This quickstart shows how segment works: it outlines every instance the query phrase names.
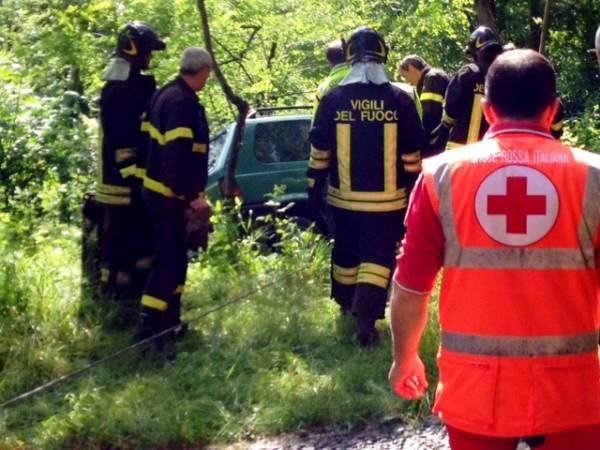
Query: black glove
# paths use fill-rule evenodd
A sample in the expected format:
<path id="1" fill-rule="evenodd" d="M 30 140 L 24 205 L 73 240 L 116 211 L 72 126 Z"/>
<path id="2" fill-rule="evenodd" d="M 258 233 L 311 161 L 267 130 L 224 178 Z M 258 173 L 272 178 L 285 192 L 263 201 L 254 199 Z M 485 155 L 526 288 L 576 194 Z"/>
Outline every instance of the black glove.
<path id="1" fill-rule="evenodd" d="M 185 213 L 186 225 L 186 242 L 188 249 L 195 251 L 201 249 L 206 250 L 208 245 L 208 235 L 214 230 L 209 218 L 212 216 L 212 208 L 207 203 L 205 207 L 199 210 L 187 209 Z"/>
<path id="2" fill-rule="evenodd" d="M 443 150 L 445 148 L 448 138 L 450 130 L 449 126 L 442 121 L 431 133 L 430 139 L 429 143 L 432 150 L 439 151 Z"/>

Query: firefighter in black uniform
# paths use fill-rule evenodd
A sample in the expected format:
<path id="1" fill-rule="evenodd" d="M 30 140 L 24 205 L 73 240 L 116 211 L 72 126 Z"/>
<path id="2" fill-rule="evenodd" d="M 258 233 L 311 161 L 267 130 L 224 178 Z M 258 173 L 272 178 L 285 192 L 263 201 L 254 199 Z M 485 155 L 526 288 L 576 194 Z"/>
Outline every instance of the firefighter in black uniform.
<path id="1" fill-rule="evenodd" d="M 313 148 L 308 168 L 309 202 L 314 209 L 319 207 L 321 189 L 329 178 L 327 200 L 333 211 L 335 227 L 331 269 L 332 297 L 341 307 L 342 314 L 354 313 L 356 317 L 358 343 L 362 345 L 371 345 L 379 340 L 374 321 L 384 317 L 388 286 L 397 243 L 403 236 L 403 219 L 409 193 L 420 170 L 421 157 L 420 152 L 426 143 L 424 132 L 413 101 L 407 93 L 390 83 L 384 70 L 388 49 L 382 37 L 373 29 L 361 27 L 352 34 L 346 45 L 346 59 L 352 65 L 349 73 L 339 85 L 324 96 L 317 110 L 309 137 Z"/>
<path id="2" fill-rule="evenodd" d="M 402 60 L 398 66 L 398 72 L 407 82 L 416 87 L 420 102 L 422 106 L 422 122 L 428 139 L 430 139 L 431 132 L 438 126 L 441 120 L 445 93 L 450 80 L 449 76 L 441 69 L 432 68 L 420 57 L 416 55 L 409 55 Z M 430 156 L 430 152 L 422 155 L 423 157 Z"/>
<path id="3" fill-rule="evenodd" d="M 103 221 L 100 231 L 101 259 L 101 281 L 104 292 L 111 295 L 131 292 L 132 282 L 137 282 L 140 292 L 143 285 L 144 273 L 149 267 L 152 246 L 150 240 L 151 233 L 141 194 L 141 180 L 143 173 L 137 169 L 137 161 L 145 151 L 146 138 L 141 130 L 141 118 L 156 88 L 154 76 L 141 74 L 149 65 L 154 50 L 165 50 L 165 44 L 150 25 L 135 20 L 126 24 L 119 33 L 115 57 L 110 62 L 103 74 L 106 83 L 102 89 L 100 102 L 101 140 L 101 154 L 98 159 L 98 178 L 95 198 L 103 207 Z"/>
<path id="4" fill-rule="evenodd" d="M 489 27 L 479 26 L 471 35 L 469 43 L 465 52 L 472 57 L 474 62 L 463 66 L 451 80 L 446 92 L 442 120 L 439 126 L 432 132 L 431 141 L 432 147 L 442 150 L 445 144 L 448 149 L 456 148 L 466 144 L 476 142 L 482 138 L 489 126 L 483 115 L 481 100 L 484 95 L 484 82 L 489 67 L 496 57 L 503 51 L 501 43 L 495 33 Z"/>
<path id="5" fill-rule="evenodd" d="M 186 210 L 203 211 L 209 207 L 204 195 L 208 169 L 209 131 L 204 108 L 199 102 L 196 93 L 203 89 L 211 72 L 212 58 L 206 50 L 192 46 L 183 52 L 179 76 L 160 89 L 152 98 L 146 126 L 151 138 L 148 149 L 146 176 L 144 180 L 144 194 L 157 239 L 155 257 L 142 300 L 142 311 L 136 339 L 144 339 L 167 328 L 182 325 L 178 330 L 185 332 L 185 324 L 180 319 L 181 297 L 185 283 L 187 266 L 186 225 Z"/>

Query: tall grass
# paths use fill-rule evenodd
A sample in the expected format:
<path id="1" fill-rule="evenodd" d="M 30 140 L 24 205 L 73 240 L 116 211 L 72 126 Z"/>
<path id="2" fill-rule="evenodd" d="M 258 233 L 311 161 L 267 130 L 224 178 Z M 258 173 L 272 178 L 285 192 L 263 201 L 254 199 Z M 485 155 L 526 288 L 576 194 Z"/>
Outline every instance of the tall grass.
<path id="1" fill-rule="evenodd" d="M 384 339 L 379 347 L 367 350 L 356 347 L 346 323 L 339 319 L 336 307 L 329 299 L 329 245 L 310 231 L 301 231 L 285 220 L 272 225 L 278 235 L 275 251 L 264 249 L 262 237 L 252 230 L 242 240 L 233 241 L 239 227 L 219 212 L 211 249 L 191 264 L 184 300 L 184 315 L 192 324 L 190 332 L 177 347 L 177 359 L 169 362 L 145 352 L 131 353 L 36 397 L 0 411 L 0 449 L 123 449 L 176 448 L 183 445 L 233 441 L 250 436 L 329 427 L 349 428 L 396 418 L 412 419 L 428 412 L 430 399 L 408 404 L 392 396 L 386 380 L 390 361 L 390 343 L 386 323 L 379 324 Z M 78 234 L 73 227 L 46 229 L 42 227 L 24 242 L 11 237 L 11 224 L 6 222 L 0 227 L 0 400 L 5 400 L 50 379 L 76 369 L 129 343 L 134 324 L 116 326 L 109 316 L 112 310 L 121 311 L 122 305 L 110 304 L 95 305 L 80 289 Z M 437 327 L 431 326 L 425 340 L 426 362 L 433 371 Z M 206 311 L 253 290 L 255 294 L 205 316 Z"/>

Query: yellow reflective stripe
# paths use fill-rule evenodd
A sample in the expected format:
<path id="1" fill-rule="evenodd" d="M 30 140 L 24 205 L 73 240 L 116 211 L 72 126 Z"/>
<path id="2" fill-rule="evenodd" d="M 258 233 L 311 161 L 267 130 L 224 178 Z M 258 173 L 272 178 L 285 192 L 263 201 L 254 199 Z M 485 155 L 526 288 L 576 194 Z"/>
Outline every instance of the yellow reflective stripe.
<path id="1" fill-rule="evenodd" d="M 357 283 L 374 285 L 383 289 L 387 289 L 389 281 L 390 280 L 384 279 L 377 275 L 366 273 L 359 273 L 356 281 Z"/>
<path id="2" fill-rule="evenodd" d="M 116 285 L 123 287 L 128 285 L 131 284 L 132 278 L 130 272 L 118 271 L 116 275 L 115 280 Z"/>
<path id="3" fill-rule="evenodd" d="M 350 191 L 344 192 L 332 186 L 328 186 L 328 194 L 332 196 L 351 201 L 357 201 L 376 202 L 397 200 L 406 198 L 406 190 L 403 188 L 397 189 L 391 192 L 373 191 L 374 192 L 364 191 Z"/>
<path id="4" fill-rule="evenodd" d="M 452 117 L 447 114 L 446 110 L 444 110 L 442 114 L 442 121 L 446 124 L 450 126 L 454 125 L 456 121 L 456 119 Z"/>
<path id="5" fill-rule="evenodd" d="M 311 146 L 311 148 L 310 157 L 319 160 L 328 160 L 330 157 L 330 151 L 328 150 L 319 150 Z"/>
<path id="6" fill-rule="evenodd" d="M 326 169 L 330 166 L 329 160 L 323 160 L 325 161 L 317 160 L 316 160 L 312 158 L 309 160 L 309 167 L 316 170 L 321 170 Z"/>
<path id="7" fill-rule="evenodd" d="M 122 167 L 119 171 L 121 175 L 123 178 L 127 178 L 131 176 L 135 176 L 136 174 L 137 166 L 134 164 L 131 165 L 123 168 Z"/>
<path id="8" fill-rule="evenodd" d="M 179 199 L 183 200 L 184 198 L 183 196 L 179 196 L 174 193 L 169 187 L 158 181 L 152 179 L 146 176 L 143 183 L 144 187 L 152 191 L 160 194 L 166 197 Z"/>
<path id="9" fill-rule="evenodd" d="M 109 269 L 105 268 L 101 268 L 100 271 L 100 280 L 102 283 L 106 283 L 109 281 L 110 271 Z"/>
<path id="10" fill-rule="evenodd" d="M 403 209 L 407 206 L 407 202 L 405 198 L 397 200 L 376 202 L 368 202 L 364 201 L 348 200 L 331 196 L 330 194 L 328 197 L 328 203 L 332 206 L 353 211 L 374 212 L 382 212 L 395 211 Z"/>
<path id="11" fill-rule="evenodd" d="M 421 161 L 414 163 L 405 163 L 403 166 L 405 171 L 409 173 L 416 173 L 420 172 L 422 168 Z"/>
<path id="12" fill-rule="evenodd" d="M 551 129 L 554 131 L 558 131 L 562 129 L 564 127 L 564 123 L 562 120 L 558 122 L 551 125 Z"/>
<path id="13" fill-rule="evenodd" d="M 143 131 L 148 132 L 150 131 L 151 125 L 149 121 L 142 121 L 140 126 L 140 130 Z"/>
<path id="14" fill-rule="evenodd" d="M 356 284 L 356 275 L 348 276 L 350 275 L 343 275 L 335 273 L 332 273 L 332 276 L 333 280 L 340 284 L 345 285 L 352 285 Z"/>
<path id="15" fill-rule="evenodd" d="M 201 153 L 206 153 L 207 151 L 207 144 L 205 143 L 198 143 L 194 142 L 192 148 L 192 152 Z"/>
<path id="16" fill-rule="evenodd" d="M 423 118 L 423 108 L 416 89 L 414 87 L 413 90 L 412 95 L 419 118 L 422 122 Z"/>
<path id="17" fill-rule="evenodd" d="M 115 161 L 118 163 L 122 162 L 135 156 L 135 150 L 132 148 L 122 148 L 115 150 Z"/>
<path id="18" fill-rule="evenodd" d="M 389 281 L 389 277 L 391 272 L 389 268 L 373 263 L 361 263 L 358 274 L 357 281 L 359 283 L 373 284 L 374 285 L 386 289 L 388 285 Z"/>
<path id="19" fill-rule="evenodd" d="M 310 178 L 307 178 L 307 183 L 309 188 L 311 188 L 315 186 L 315 180 L 316 179 L 308 177 Z"/>
<path id="20" fill-rule="evenodd" d="M 418 151 L 417 152 L 405 154 L 402 154 L 401 159 L 402 157 L 402 161 L 408 163 L 412 163 L 419 162 L 421 153 L 422 152 Z"/>
<path id="21" fill-rule="evenodd" d="M 183 294 L 185 285 L 178 285 L 174 291 L 173 293 L 176 294 Z"/>
<path id="22" fill-rule="evenodd" d="M 375 263 L 364 262 L 359 265 L 359 273 L 364 272 L 375 274 L 385 278 L 389 278 L 391 271 L 388 267 L 380 265 Z"/>
<path id="23" fill-rule="evenodd" d="M 96 191 L 105 194 L 116 194 L 118 195 L 123 194 L 127 195 L 131 193 L 131 188 L 127 186 L 111 185 L 101 183 L 97 185 Z"/>
<path id="24" fill-rule="evenodd" d="M 482 101 L 483 95 L 481 94 L 475 94 L 474 96 L 470 122 L 469 127 L 467 140 L 467 144 L 473 143 L 478 141 L 481 128 L 481 124 L 483 116 L 481 99 Z"/>
<path id="25" fill-rule="evenodd" d="M 350 164 L 351 152 L 351 137 L 350 135 L 351 131 L 350 124 L 336 124 L 336 131 L 337 152 L 338 166 L 338 173 L 340 186 L 340 190 L 345 191 L 351 191 L 351 168 Z"/>
<path id="26" fill-rule="evenodd" d="M 100 203 L 116 205 L 130 205 L 131 201 L 129 196 L 122 196 L 98 193 L 98 191 L 95 195 L 95 199 Z"/>
<path id="27" fill-rule="evenodd" d="M 148 295 L 143 295 L 141 302 L 142 305 L 147 307 L 161 311 L 165 311 L 168 307 L 168 303 L 165 301 L 155 297 Z"/>
<path id="28" fill-rule="evenodd" d="M 336 264 L 332 264 L 332 271 L 335 273 L 346 276 L 353 276 L 357 274 L 359 270 L 359 266 L 351 267 L 343 267 Z"/>
<path id="29" fill-rule="evenodd" d="M 179 128 L 172 129 L 165 132 L 164 139 L 165 143 L 181 138 L 186 138 L 193 139 L 193 132 L 191 128 L 185 127 L 177 127 Z"/>
<path id="30" fill-rule="evenodd" d="M 138 269 L 149 269 L 151 266 L 154 259 L 153 255 L 148 257 L 138 258 L 135 262 L 135 268 Z"/>
<path id="31" fill-rule="evenodd" d="M 141 179 L 141 180 L 145 179 L 146 175 L 146 169 L 141 167 L 136 167 L 135 173 L 135 177 Z"/>
<path id="32" fill-rule="evenodd" d="M 191 128 L 185 127 L 179 127 L 166 131 L 164 135 L 149 122 L 142 122 L 141 130 L 147 131 L 153 139 L 155 139 L 160 145 L 164 145 L 169 142 L 175 140 L 179 138 L 186 138 L 193 139 L 193 132 Z"/>
<path id="33" fill-rule="evenodd" d="M 343 267 L 332 263 L 332 278 L 337 282 L 344 285 L 354 285 L 356 282 L 356 278 L 358 271 L 358 266 L 354 267 Z"/>
<path id="34" fill-rule="evenodd" d="M 443 104 L 444 100 L 444 96 L 442 95 L 431 92 L 423 92 L 420 97 L 420 102 L 427 101 L 434 101 Z"/>
<path id="35" fill-rule="evenodd" d="M 398 131 L 398 127 L 396 123 L 384 123 L 384 188 L 385 192 L 395 192 L 397 189 L 397 153 Z"/>
<path id="36" fill-rule="evenodd" d="M 448 141 L 446 147 L 449 150 L 459 148 L 465 145 L 465 144 L 460 143 L 451 141 Z"/>

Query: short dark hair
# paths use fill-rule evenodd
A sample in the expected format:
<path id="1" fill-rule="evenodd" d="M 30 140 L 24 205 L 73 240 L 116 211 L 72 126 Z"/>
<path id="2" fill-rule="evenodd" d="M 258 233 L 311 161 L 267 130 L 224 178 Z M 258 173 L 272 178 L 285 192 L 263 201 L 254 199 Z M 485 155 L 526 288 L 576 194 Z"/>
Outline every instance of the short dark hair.
<path id="1" fill-rule="evenodd" d="M 424 70 L 427 65 L 424 59 L 417 55 L 409 55 L 402 60 L 399 65 L 400 69 L 404 71 L 408 71 L 411 65 L 419 70 Z"/>
<path id="2" fill-rule="evenodd" d="M 327 60 L 332 64 L 335 65 L 343 63 L 346 61 L 345 55 L 343 47 L 343 44 L 341 40 L 336 40 L 329 43 L 327 47 L 325 52 Z"/>
<path id="3" fill-rule="evenodd" d="M 486 76 L 485 89 L 486 98 L 491 104 L 500 116 L 521 120 L 538 118 L 543 111 L 554 102 L 557 96 L 555 71 L 550 61 L 539 53 L 532 50 L 516 49 L 499 55 L 491 65 Z"/>

